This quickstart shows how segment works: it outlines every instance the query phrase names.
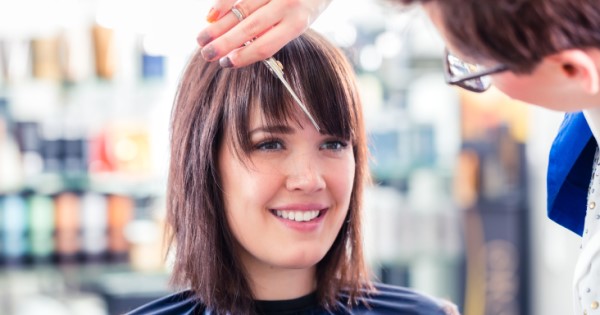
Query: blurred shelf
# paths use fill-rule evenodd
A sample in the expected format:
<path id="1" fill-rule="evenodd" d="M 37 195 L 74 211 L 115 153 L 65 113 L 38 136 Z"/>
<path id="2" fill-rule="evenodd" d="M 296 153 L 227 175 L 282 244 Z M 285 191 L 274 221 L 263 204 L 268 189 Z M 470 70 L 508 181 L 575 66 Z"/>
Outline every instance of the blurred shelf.
<path id="1" fill-rule="evenodd" d="M 23 184 L 6 191 L 0 191 L 0 194 L 7 194 L 25 192 L 34 192 L 42 194 L 53 194 L 64 191 L 92 191 L 100 193 L 113 194 L 144 195 L 162 196 L 166 188 L 166 181 L 163 177 L 147 175 L 133 175 L 118 173 L 102 173 L 94 174 L 78 172 L 67 172 L 63 173 L 45 173 L 29 177 L 25 179 Z"/>
<path id="2" fill-rule="evenodd" d="M 0 269 L 0 313 L 10 315 L 20 309 L 24 309 L 23 303 L 33 303 L 51 300 L 57 303 L 68 304 L 68 302 L 86 296 L 90 313 L 85 312 L 73 312 L 72 314 L 121 314 L 143 304 L 172 292 L 168 285 L 169 275 L 165 272 L 141 272 L 133 270 L 128 264 L 88 264 L 84 265 L 69 265 L 14 267 Z M 96 313 L 90 311 L 96 307 Z"/>

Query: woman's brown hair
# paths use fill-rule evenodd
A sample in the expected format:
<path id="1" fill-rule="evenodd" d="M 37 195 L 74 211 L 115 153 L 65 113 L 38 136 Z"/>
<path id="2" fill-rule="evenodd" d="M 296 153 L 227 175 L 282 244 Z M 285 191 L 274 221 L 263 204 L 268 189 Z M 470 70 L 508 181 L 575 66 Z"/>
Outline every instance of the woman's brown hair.
<path id="1" fill-rule="evenodd" d="M 218 150 L 226 142 L 223 138 L 225 127 L 230 130 L 240 159 L 246 157 L 250 146 L 248 136 L 248 120 L 251 106 L 260 106 L 269 124 L 296 118 L 297 106 L 282 84 L 261 62 L 241 69 L 223 69 L 216 63 L 205 62 L 197 50 L 188 64 L 178 87 L 171 119 L 171 158 L 169 172 L 167 218 L 175 253 L 172 281 L 176 285 L 189 287 L 207 307 L 218 313 L 242 314 L 253 312 L 253 296 L 242 266 L 235 252 L 236 242 L 227 223 L 217 164 Z M 317 265 L 317 294 L 322 306 L 333 307 L 338 293 L 342 290 L 350 295 L 353 303 L 361 295 L 362 289 L 370 287 L 368 273 L 363 258 L 360 211 L 364 184 L 368 177 L 366 139 L 361 106 L 352 70 L 342 53 L 320 35 L 310 30 L 281 49 L 274 57 L 283 64 L 285 76 L 314 117 L 324 133 L 331 134 L 352 141 L 356 166 L 354 185 L 347 217 L 336 239 L 327 254 Z"/>
<path id="2" fill-rule="evenodd" d="M 481 60 L 497 62 L 508 66 L 511 71 L 518 73 L 530 73 L 544 57 L 563 50 L 574 48 L 600 48 L 600 6 L 597 0 L 389 0 L 389 2 L 412 3 L 426 3 L 433 6 L 441 18 L 448 40 L 464 55 Z"/>

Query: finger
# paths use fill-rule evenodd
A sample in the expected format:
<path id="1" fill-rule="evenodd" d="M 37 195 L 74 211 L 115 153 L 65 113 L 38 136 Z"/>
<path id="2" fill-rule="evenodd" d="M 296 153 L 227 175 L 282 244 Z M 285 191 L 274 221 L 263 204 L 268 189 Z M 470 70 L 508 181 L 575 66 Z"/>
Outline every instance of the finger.
<path id="1" fill-rule="evenodd" d="M 197 37 L 197 41 L 200 47 L 206 46 L 208 43 L 224 34 L 240 23 L 236 16 L 230 11 L 231 7 L 229 7 L 223 16 L 217 21 L 208 26 L 199 33 Z M 241 10 L 246 17 L 250 16 L 257 10 L 269 2 L 269 0 L 261 0 L 255 1 L 246 0 L 238 3 L 236 7 Z M 245 40 L 250 40 L 254 37 L 249 37 Z M 275 25 L 275 22 L 271 23 Z"/>
<path id="2" fill-rule="evenodd" d="M 239 21 L 235 15 L 229 10 L 228 13 L 217 21 L 211 24 L 201 31 L 197 36 L 197 42 L 200 47 L 203 47 L 207 45 L 215 39 L 222 35 L 226 32 L 230 30 L 238 24 L 239 24 Z"/>
<path id="3" fill-rule="evenodd" d="M 282 22 L 266 32 L 249 45 L 235 50 L 219 60 L 221 66 L 226 67 L 232 67 L 236 68 L 243 67 L 258 61 L 266 59 L 272 56 L 290 41 L 299 36 L 304 30 L 297 29 L 297 32 L 290 33 L 290 26 Z"/>
<path id="4" fill-rule="evenodd" d="M 277 12 L 271 14 L 268 9 L 263 9 L 263 7 L 254 12 L 250 17 L 241 21 L 230 30 L 223 34 L 217 37 L 204 47 L 201 52 L 205 60 L 212 61 L 220 58 L 231 52 L 231 51 L 240 47 L 256 38 L 261 34 L 268 30 L 275 24 L 279 23 L 281 19 L 280 14 Z M 214 30 L 219 33 L 219 27 Z"/>
<path id="5" fill-rule="evenodd" d="M 206 18 L 206 20 L 210 23 L 217 21 L 227 14 L 227 13 L 234 4 L 236 0 L 217 0 L 211 8 Z"/>

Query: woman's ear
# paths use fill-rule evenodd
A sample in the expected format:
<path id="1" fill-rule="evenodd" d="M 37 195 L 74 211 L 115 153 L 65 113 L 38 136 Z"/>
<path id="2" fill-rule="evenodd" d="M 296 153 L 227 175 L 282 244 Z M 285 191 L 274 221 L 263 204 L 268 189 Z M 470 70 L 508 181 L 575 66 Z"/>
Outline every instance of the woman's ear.
<path id="1" fill-rule="evenodd" d="M 580 87 L 582 87 L 586 93 L 593 95 L 597 94 L 600 90 L 600 60 L 589 52 L 581 49 L 568 49 L 549 56 L 549 59 L 557 63 L 560 67 L 563 75 L 568 79 L 577 81 Z"/>

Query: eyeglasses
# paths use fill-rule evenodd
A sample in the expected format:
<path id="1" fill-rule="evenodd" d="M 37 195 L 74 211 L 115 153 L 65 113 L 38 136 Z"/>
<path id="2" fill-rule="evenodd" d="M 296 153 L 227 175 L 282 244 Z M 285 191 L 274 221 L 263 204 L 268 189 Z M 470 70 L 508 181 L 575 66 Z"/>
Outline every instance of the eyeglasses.
<path id="1" fill-rule="evenodd" d="M 453 55 L 452 56 L 446 48 L 445 53 L 444 71 L 446 82 L 452 85 L 456 85 L 467 90 L 479 93 L 483 92 L 490 88 L 491 84 L 491 79 L 489 75 L 507 71 L 508 67 L 504 65 L 499 65 L 494 67 L 488 68 L 484 66 L 466 62 Z"/>

